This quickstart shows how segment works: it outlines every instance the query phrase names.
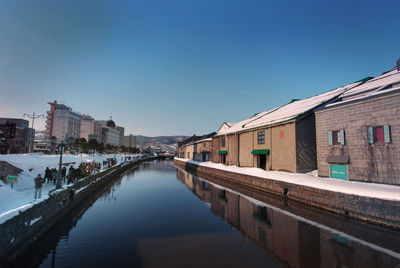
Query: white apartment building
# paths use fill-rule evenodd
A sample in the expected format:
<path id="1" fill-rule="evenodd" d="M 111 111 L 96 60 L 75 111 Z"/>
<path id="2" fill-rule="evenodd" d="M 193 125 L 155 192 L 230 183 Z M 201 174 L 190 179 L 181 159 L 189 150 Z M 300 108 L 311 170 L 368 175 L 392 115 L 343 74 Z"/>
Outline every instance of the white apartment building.
<path id="1" fill-rule="evenodd" d="M 46 123 L 46 138 L 49 139 L 54 135 L 57 139 L 57 144 L 71 137 L 75 139 L 80 137 L 81 114 L 73 112 L 71 108 L 63 104 L 60 104 L 55 101 L 53 102 L 49 102 L 50 107 L 50 111 L 47 112 Z"/>

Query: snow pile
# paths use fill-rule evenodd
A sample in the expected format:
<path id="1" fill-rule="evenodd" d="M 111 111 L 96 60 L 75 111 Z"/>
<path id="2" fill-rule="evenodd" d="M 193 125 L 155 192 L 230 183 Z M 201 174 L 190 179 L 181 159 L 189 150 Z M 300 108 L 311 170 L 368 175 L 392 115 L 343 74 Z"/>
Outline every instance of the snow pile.
<path id="1" fill-rule="evenodd" d="M 14 184 L 12 189 L 9 185 L 0 181 L 0 224 L 10 218 L 27 209 L 33 205 L 48 198 L 49 191 L 54 189 L 55 185 L 52 183 L 47 183 L 43 184 L 41 198 L 34 200 L 34 178 L 39 174 L 41 174 L 43 178 L 46 167 L 58 169 L 59 159 L 59 155 L 46 155 L 39 153 L 35 153 L 31 154 L 16 154 L 0 155 L 0 159 L 9 163 L 23 170 L 18 176 L 18 181 Z M 101 162 L 108 158 L 114 158 L 114 154 L 110 155 L 92 155 L 82 154 L 82 156 L 72 155 L 63 155 L 62 162 L 65 163 L 71 163 L 76 169 L 81 162 L 93 162 L 91 161 Z M 116 159 L 119 164 L 125 156 L 116 154 Z"/>
<path id="2" fill-rule="evenodd" d="M 358 182 L 341 180 L 329 178 L 316 177 L 315 171 L 311 174 L 290 173 L 277 171 L 268 171 L 258 168 L 248 168 L 233 166 L 226 166 L 226 165 L 209 162 L 198 162 L 187 159 L 179 159 L 179 160 L 199 165 L 240 174 L 248 175 L 268 179 L 306 186 L 319 189 L 347 194 L 383 199 L 387 200 L 400 201 L 400 186 Z"/>

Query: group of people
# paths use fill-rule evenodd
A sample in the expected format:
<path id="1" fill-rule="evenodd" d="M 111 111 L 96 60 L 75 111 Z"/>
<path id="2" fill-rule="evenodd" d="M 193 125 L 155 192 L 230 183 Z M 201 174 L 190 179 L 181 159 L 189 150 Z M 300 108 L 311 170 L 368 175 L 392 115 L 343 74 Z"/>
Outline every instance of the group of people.
<path id="1" fill-rule="evenodd" d="M 61 179 L 63 183 L 67 182 L 68 184 L 73 183 L 80 179 L 89 175 L 94 174 L 100 172 L 101 168 L 107 168 L 112 166 L 116 164 L 116 160 L 114 158 L 110 158 L 101 162 L 103 163 L 92 161 L 94 162 L 81 162 L 78 167 L 79 168 L 74 168 L 72 164 L 68 167 L 68 175 L 67 172 L 67 167 L 63 166 L 61 170 Z M 50 169 L 49 167 L 46 167 L 44 178 L 40 174 L 34 179 L 35 187 L 35 198 L 41 198 L 41 193 L 42 187 L 44 183 L 51 183 L 56 184 L 59 176 L 59 171 L 55 168 Z"/>

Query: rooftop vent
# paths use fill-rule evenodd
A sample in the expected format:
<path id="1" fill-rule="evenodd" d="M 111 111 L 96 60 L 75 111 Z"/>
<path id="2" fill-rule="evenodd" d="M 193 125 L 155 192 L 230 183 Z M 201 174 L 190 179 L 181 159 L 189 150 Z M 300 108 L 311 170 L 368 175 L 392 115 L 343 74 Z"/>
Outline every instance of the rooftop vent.
<path id="1" fill-rule="evenodd" d="M 400 59 L 398 59 L 397 62 L 397 71 L 400 71 Z"/>

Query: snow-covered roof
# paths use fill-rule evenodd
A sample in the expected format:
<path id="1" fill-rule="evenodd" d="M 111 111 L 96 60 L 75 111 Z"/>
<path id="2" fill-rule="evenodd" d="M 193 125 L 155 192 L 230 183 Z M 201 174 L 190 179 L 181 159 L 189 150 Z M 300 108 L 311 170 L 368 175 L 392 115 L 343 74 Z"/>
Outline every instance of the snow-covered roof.
<path id="1" fill-rule="evenodd" d="M 223 122 L 219 129 L 218 130 L 217 134 L 219 134 L 219 133 L 224 131 L 232 126 L 234 123 L 228 122 Z"/>
<path id="2" fill-rule="evenodd" d="M 252 117 L 248 118 L 236 123 L 233 123 L 231 127 L 229 128 L 227 128 L 222 131 L 218 132 L 217 136 L 218 135 L 223 135 L 225 134 L 237 132 L 243 130 L 243 128 L 242 126 L 251 121 L 273 110 L 268 110 L 270 111 L 265 111 L 261 113 L 254 114 Z"/>
<path id="3" fill-rule="evenodd" d="M 360 82 L 356 82 L 321 94 L 312 97 L 300 100 L 295 100 L 290 103 L 274 109 L 257 114 L 240 122 L 236 123 L 231 127 L 217 134 L 222 135 L 262 126 L 270 125 L 294 119 L 301 115 L 318 107 L 323 104 L 328 102 L 348 90 L 360 84 Z"/>
<path id="4" fill-rule="evenodd" d="M 341 100 L 331 104 L 327 105 L 327 107 L 330 107 L 345 103 L 352 101 L 364 99 L 372 96 L 376 96 L 382 94 L 394 91 L 400 91 L 400 72 L 395 68 L 388 71 L 377 77 L 369 80 L 343 93 L 340 97 Z"/>
<path id="5" fill-rule="evenodd" d="M 188 146 L 202 142 L 212 141 L 212 138 L 206 138 L 204 139 L 193 141 L 183 145 L 181 146 Z"/>
<path id="6" fill-rule="evenodd" d="M 204 139 L 193 142 L 195 144 L 203 142 L 207 142 L 210 141 L 211 143 L 212 139 L 213 138 L 208 138 Z"/>

